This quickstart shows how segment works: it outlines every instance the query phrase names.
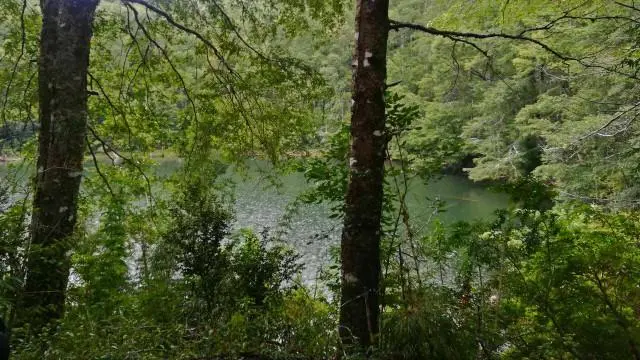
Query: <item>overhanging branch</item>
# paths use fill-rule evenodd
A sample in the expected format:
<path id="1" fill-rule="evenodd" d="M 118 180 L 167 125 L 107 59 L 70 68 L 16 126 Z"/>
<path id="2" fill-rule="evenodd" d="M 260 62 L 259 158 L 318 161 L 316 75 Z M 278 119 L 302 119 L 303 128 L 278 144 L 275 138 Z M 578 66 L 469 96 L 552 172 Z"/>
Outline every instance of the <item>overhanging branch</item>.
<path id="1" fill-rule="evenodd" d="M 395 30 L 408 29 L 446 38 L 454 41 L 463 42 L 474 47 L 482 53 L 486 55 L 488 54 L 469 39 L 485 40 L 496 39 L 503 39 L 530 43 L 537 46 L 561 60 L 565 62 L 574 62 L 586 68 L 593 68 L 602 70 L 630 78 L 636 80 L 640 80 L 640 77 L 634 73 L 627 73 L 619 70 L 613 67 L 586 62 L 583 58 L 575 57 L 561 52 L 542 41 L 526 35 L 528 32 L 545 30 L 553 26 L 561 19 L 572 19 L 579 18 L 565 13 L 564 15 L 551 21 L 547 25 L 524 30 L 517 34 L 501 33 L 479 33 L 444 30 L 418 24 L 389 20 L 389 30 Z M 462 40 L 467 39 L 467 41 Z"/>
<path id="2" fill-rule="evenodd" d="M 153 38 L 151 34 L 142 23 L 139 18 L 139 14 L 135 7 L 127 3 L 127 8 L 131 10 L 134 16 L 135 21 L 139 29 L 141 29 L 147 40 L 153 44 L 160 52 L 167 62 L 174 73 L 178 79 L 182 87 L 186 97 L 190 104 L 193 112 L 193 116 L 196 123 L 198 123 L 198 114 L 196 104 L 191 96 L 185 80 L 184 78 L 171 59 L 164 47 L 163 47 Z"/>
<path id="3" fill-rule="evenodd" d="M 451 39 L 453 38 L 464 39 L 493 39 L 497 38 L 506 39 L 529 42 L 534 44 L 549 52 L 560 59 L 566 61 L 572 61 L 581 62 L 583 60 L 563 54 L 544 43 L 538 40 L 525 35 L 526 32 L 522 32 L 518 34 L 494 33 L 482 33 L 462 32 L 436 29 L 436 28 L 410 23 L 401 22 L 393 20 L 389 20 L 390 25 L 389 30 L 411 29 L 426 33 Z"/>
<path id="4" fill-rule="evenodd" d="M 131 4 L 138 4 L 142 6 L 165 19 L 171 25 L 185 32 L 194 36 L 207 46 L 230 73 L 235 74 L 234 70 L 224 57 L 218 48 L 210 41 L 200 33 L 186 26 L 175 21 L 171 15 L 155 6 L 143 0 L 121 0 L 125 5 L 132 8 Z"/>

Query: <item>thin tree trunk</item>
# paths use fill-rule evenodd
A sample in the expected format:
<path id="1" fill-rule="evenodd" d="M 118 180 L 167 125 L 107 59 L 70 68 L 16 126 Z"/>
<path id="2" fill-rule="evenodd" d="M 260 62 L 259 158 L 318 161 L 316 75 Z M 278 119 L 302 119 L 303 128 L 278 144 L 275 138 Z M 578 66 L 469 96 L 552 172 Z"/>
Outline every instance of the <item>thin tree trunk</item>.
<path id="1" fill-rule="evenodd" d="M 379 299 L 381 218 L 383 194 L 384 158 L 386 145 L 385 128 L 385 104 L 384 97 L 386 70 L 386 52 L 389 27 L 388 20 L 388 0 L 358 0 L 356 12 L 356 48 L 354 53 L 353 98 L 351 125 L 351 139 L 349 182 L 346 198 L 345 215 L 341 249 L 342 275 L 340 321 L 340 334 L 344 345 L 355 345 L 355 350 L 360 351 L 375 344 L 378 332 L 379 310 Z"/>
<path id="2" fill-rule="evenodd" d="M 72 242 L 71 237 L 76 223 L 77 201 L 83 170 L 83 159 L 87 126 L 87 73 L 89 62 L 91 28 L 95 10 L 100 0 L 41 0 L 43 19 L 40 48 L 39 79 L 40 130 L 33 214 L 31 228 L 31 245 L 27 261 L 27 271 L 24 292 L 18 316 L 18 324 L 29 324 L 34 332 L 39 332 L 45 325 L 63 316 L 66 288 L 70 271 L 69 252 Z"/>

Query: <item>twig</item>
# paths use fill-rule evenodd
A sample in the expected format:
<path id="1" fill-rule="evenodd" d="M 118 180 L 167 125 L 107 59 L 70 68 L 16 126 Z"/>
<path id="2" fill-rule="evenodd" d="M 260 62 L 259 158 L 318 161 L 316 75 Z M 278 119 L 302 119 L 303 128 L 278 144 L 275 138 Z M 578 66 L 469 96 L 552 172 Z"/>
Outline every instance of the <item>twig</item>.
<path id="1" fill-rule="evenodd" d="M 107 149 L 115 154 L 129 164 L 135 168 L 141 175 L 144 179 L 146 183 L 148 194 L 152 205 L 153 201 L 153 197 L 150 179 L 148 177 L 145 172 L 141 169 L 139 165 L 137 164 L 131 159 L 122 155 L 112 146 L 99 136 L 93 127 L 89 126 L 88 125 L 88 129 L 96 140 L 99 141 L 105 150 L 105 154 Z"/>
<path id="2" fill-rule="evenodd" d="M 115 106 L 109 96 L 106 92 L 97 78 L 93 76 L 92 72 L 88 72 L 88 75 L 92 82 L 94 82 L 98 88 L 112 110 L 120 114 L 122 118 L 126 128 L 128 132 L 129 143 L 132 135 L 132 131 L 129 125 L 126 117 L 126 113 L 121 109 Z"/>
<path id="3" fill-rule="evenodd" d="M 99 165 L 94 151 L 89 141 L 88 136 L 85 135 L 85 137 L 86 143 L 93 160 L 94 166 L 96 170 L 96 171 L 103 181 L 112 197 L 116 198 L 115 197 L 115 195 L 106 177 L 102 172 Z"/>

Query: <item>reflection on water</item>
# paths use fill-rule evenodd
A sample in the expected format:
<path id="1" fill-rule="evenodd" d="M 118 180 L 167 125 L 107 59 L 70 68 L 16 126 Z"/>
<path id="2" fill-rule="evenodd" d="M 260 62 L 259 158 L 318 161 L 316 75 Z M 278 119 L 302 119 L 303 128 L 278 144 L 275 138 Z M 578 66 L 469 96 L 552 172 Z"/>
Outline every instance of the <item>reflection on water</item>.
<path id="1" fill-rule="evenodd" d="M 445 176 L 425 184 L 418 180 L 410 182 L 406 200 L 412 223 L 416 230 L 426 231 L 428 222 L 436 217 L 447 225 L 457 221 L 468 221 L 490 217 L 496 209 L 507 207 L 507 195 L 493 192 L 465 178 L 456 176 Z M 274 188 L 261 174 L 257 167 L 264 169 L 268 167 L 264 162 L 250 164 L 247 175 L 242 177 L 230 170 L 223 178 L 235 180 L 235 200 L 236 218 L 233 228 L 249 227 L 260 233 L 264 229 L 275 229 L 284 215 L 288 205 L 302 192 L 308 188 L 302 174 L 296 173 L 278 177 L 281 186 Z M 339 243 L 341 225 L 339 220 L 329 218 L 329 207 L 325 204 L 301 204 L 290 220 L 290 230 L 282 239 L 295 248 L 302 256 L 306 269 L 303 275 L 304 280 L 312 280 L 320 266 L 328 261 L 330 247 Z M 160 159 L 158 175 L 168 175 L 180 167 L 180 161 L 173 159 Z M 435 199 L 443 200 L 444 204 L 434 218 L 433 203 Z M 6 176 L 6 168 L 0 164 L 0 177 Z"/>

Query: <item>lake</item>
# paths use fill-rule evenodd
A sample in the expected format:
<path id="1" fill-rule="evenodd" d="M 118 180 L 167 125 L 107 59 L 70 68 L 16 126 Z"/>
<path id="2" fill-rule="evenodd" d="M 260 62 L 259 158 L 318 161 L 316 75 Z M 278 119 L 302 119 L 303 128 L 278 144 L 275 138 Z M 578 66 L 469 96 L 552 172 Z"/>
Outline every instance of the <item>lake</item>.
<path id="1" fill-rule="evenodd" d="M 410 182 L 406 200 L 414 230 L 418 232 L 428 230 L 428 222 L 437 218 L 445 224 L 452 224 L 458 221 L 469 221 L 491 218 L 496 210 L 508 206 L 508 196 L 491 190 L 462 176 L 446 175 L 426 183 L 416 180 Z M 287 206 L 301 193 L 309 188 L 302 174 L 295 173 L 279 177 L 281 185 L 278 189 L 268 187 L 266 181 L 261 182 L 234 177 L 237 182 L 236 189 L 236 227 L 250 227 L 258 230 L 275 227 L 285 212 Z M 312 281 L 321 265 L 328 263 L 330 247 L 339 243 L 342 222 L 330 218 L 329 206 L 325 204 L 303 204 L 298 208 L 298 212 L 291 218 L 291 231 L 282 239 L 301 253 L 303 262 L 307 267 L 303 274 L 304 281 Z M 446 203 L 434 216 L 433 202 L 437 198 Z"/>
<path id="2" fill-rule="evenodd" d="M 417 231 L 426 231 L 429 220 L 438 219 L 447 225 L 458 221 L 467 221 L 490 218 L 495 210 L 506 207 L 508 203 L 508 196 L 490 190 L 461 176 L 446 175 L 426 183 L 416 180 L 410 182 L 406 200 L 412 224 Z M 235 221 L 233 228 L 252 228 L 259 232 L 263 230 L 276 228 L 284 215 L 288 205 L 292 203 L 298 195 L 309 188 L 302 174 L 296 173 L 279 176 L 280 185 L 276 189 L 261 177 L 258 168 L 269 168 L 265 162 L 256 162 L 249 166 L 246 176 L 238 176 L 231 168 L 225 176 L 235 181 Z M 301 204 L 290 220 L 290 230 L 282 239 L 297 250 L 302 256 L 302 261 L 306 266 L 303 276 L 304 281 L 312 281 L 320 267 L 328 262 L 330 247 L 339 244 L 341 225 L 340 221 L 331 218 L 328 204 Z M 174 159 L 159 159 L 159 173 L 169 174 L 179 166 L 179 161 Z M 446 203 L 434 217 L 433 202 L 436 198 Z M 0 165 L 0 177 L 6 176 L 7 171 L 6 166 Z"/>

